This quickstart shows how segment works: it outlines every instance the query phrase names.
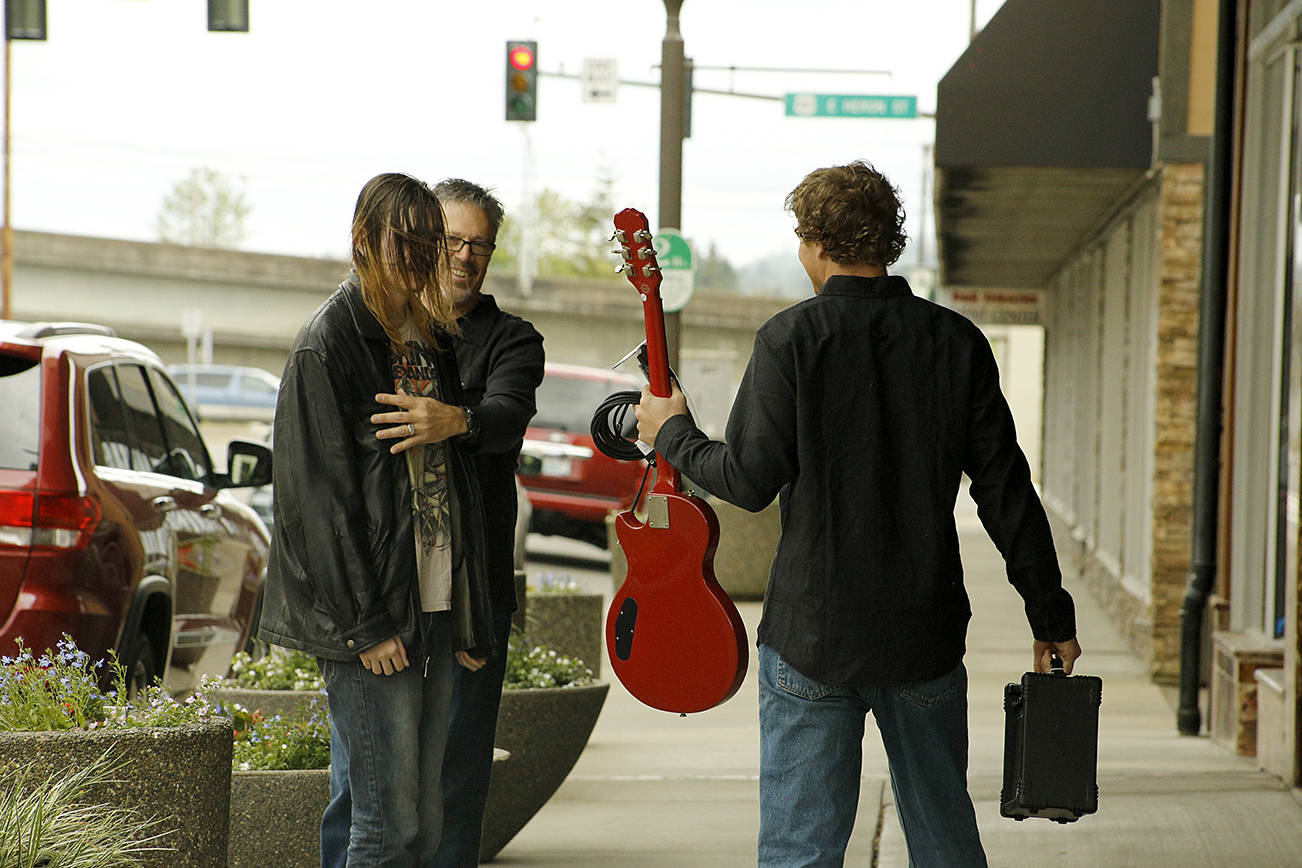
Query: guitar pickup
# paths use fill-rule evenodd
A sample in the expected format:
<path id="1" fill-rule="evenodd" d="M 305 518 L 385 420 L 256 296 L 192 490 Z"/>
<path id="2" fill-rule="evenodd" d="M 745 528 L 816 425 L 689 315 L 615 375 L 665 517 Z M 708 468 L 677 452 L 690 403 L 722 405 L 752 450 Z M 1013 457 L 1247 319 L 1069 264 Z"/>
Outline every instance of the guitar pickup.
<path id="1" fill-rule="evenodd" d="M 647 526 L 659 529 L 666 529 L 670 528 L 668 499 L 663 495 L 649 495 L 646 502 L 647 516 Z"/>

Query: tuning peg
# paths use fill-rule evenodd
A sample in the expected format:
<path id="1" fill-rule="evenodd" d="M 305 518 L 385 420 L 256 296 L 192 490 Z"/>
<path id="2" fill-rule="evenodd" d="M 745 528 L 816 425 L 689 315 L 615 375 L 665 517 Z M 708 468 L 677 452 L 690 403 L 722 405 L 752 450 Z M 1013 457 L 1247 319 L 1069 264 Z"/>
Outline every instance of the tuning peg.
<path id="1" fill-rule="evenodd" d="M 647 229 L 639 229 L 634 232 L 633 238 L 635 242 L 642 243 L 647 243 L 651 241 L 653 236 Z"/>
<path id="2" fill-rule="evenodd" d="M 624 230 L 616 228 L 613 234 L 609 240 L 616 241 L 616 240 L 623 244 L 627 241 Z"/>
<path id="3" fill-rule="evenodd" d="M 660 270 L 656 265 L 645 265 L 642 269 L 643 276 L 649 278 L 654 274 L 659 272 Z"/>
<path id="4" fill-rule="evenodd" d="M 615 269 L 615 274 L 623 274 L 628 267 L 627 263 L 620 263 Z"/>

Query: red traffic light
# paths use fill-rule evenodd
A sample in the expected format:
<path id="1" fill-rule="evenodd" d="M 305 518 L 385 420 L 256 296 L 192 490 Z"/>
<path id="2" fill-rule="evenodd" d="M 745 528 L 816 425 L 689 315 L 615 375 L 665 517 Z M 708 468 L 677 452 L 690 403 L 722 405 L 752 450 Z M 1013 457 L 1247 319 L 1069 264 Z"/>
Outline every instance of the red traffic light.
<path id="1" fill-rule="evenodd" d="M 509 56 L 509 60 L 512 67 L 517 70 L 526 71 L 533 68 L 535 61 L 534 53 L 527 46 L 519 45 L 512 48 Z"/>

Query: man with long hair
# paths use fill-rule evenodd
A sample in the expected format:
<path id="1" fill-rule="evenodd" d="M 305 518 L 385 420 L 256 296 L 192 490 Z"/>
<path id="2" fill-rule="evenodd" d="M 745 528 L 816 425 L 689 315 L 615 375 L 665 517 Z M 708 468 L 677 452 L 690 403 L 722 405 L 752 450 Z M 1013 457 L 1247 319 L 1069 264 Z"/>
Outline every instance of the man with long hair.
<path id="1" fill-rule="evenodd" d="M 903 211 L 890 181 L 863 161 L 812 171 L 786 198 L 800 241 L 798 255 L 815 293 L 762 325 L 727 425 L 726 442 L 711 441 L 690 421 L 681 392 L 660 399 L 644 389 L 637 411 L 639 436 L 706 491 L 755 512 L 780 495 L 781 533 L 758 632 L 761 747 L 759 865 L 840 865 L 852 830 L 859 792 L 865 717 L 870 711 L 882 736 L 911 867 L 968 868 L 987 865 L 967 788 L 967 682 L 962 660 L 970 608 L 963 585 L 954 507 L 962 475 L 968 475 L 980 518 L 1006 561 L 1008 577 L 1025 601 L 1036 671 L 1047 672 L 1051 653 L 1060 655 L 1068 672 L 1079 655 L 1072 598 L 1063 587 L 1049 526 L 1020 448 L 989 344 L 978 328 L 960 315 L 913 295 L 905 279 L 885 272 L 904 250 Z"/>
<path id="2" fill-rule="evenodd" d="M 454 345 L 465 404 L 457 405 L 432 396 L 399 392 L 375 396 L 391 409 L 371 416 L 380 439 L 392 441 L 391 451 L 399 455 L 415 447 L 450 440 L 459 442 L 472 459 L 482 495 L 485 514 L 485 561 L 494 614 L 493 635 L 500 653 L 486 658 L 458 649 L 452 684 L 452 705 L 443 770 L 444 813 L 442 842 L 431 865 L 441 868 L 473 868 L 478 862 L 483 818 L 487 797 L 512 613 L 516 608 L 513 553 L 517 510 L 515 472 L 525 430 L 536 409 L 534 395 L 544 373 L 542 337 L 527 321 L 500 309 L 492 296 L 481 292 L 503 216 L 503 206 L 489 190 L 464 179 L 445 179 L 433 187 L 444 214 L 446 256 L 441 263 L 441 285 L 450 300 L 460 333 Z M 324 868 L 342 868 L 347 832 L 348 792 L 345 762 L 332 763 L 332 800 L 321 825 Z"/>
<path id="3" fill-rule="evenodd" d="M 457 323 L 454 303 L 442 280 L 446 242 L 442 210 L 431 188 L 405 174 L 387 173 L 369 180 L 358 197 L 352 225 L 352 273 L 300 329 L 284 371 L 274 424 L 275 528 L 259 635 L 268 642 L 307 651 L 319 657 L 351 802 L 346 862 L 366 866 L 426 865 L 436 852 L 442 829 L 442 766 L 451 702 L 454 653 L 489 659 L 497 653 L 486 568 L 482 501 L 475 470 L 463 444 L 449 438 L 392 453 L 390 436 L 409 432 L 409 421 L 386 425 L 380 438 L 370 418 L 389 409 L 376 396 L 397 393 L 432 397 L 455 407 L 465 404 L 453 352 Z"/>

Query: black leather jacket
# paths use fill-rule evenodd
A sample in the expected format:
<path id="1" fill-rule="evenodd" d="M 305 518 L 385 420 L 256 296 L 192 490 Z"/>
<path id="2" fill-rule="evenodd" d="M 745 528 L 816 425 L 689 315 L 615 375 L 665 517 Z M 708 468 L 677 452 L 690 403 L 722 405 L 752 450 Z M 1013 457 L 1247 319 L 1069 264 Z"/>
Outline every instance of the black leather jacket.
<path id="1" fill-rule="evenodd" d="M 422 645 L 411 493 L 405 456 L 390 454 L 391 441 L 377 440 L 370 415 L 392 409 L 373 400 L 377 393 L 393 393 L 388 336 L 364 303 L 356 276 L 351 276 L 307 321 L 297 336 L 282 378 L 274 425 L 274 533 L 258 635 L 266 641 L 331 659 L 346 660 L 397 634 L 411 654 Z M 484 563 L 483 507 L 475 472 L 460 443 L 448 450 L 449 474 L 462 510 L 461 532 L 470 611 L 454 618 L 456 647 L 484 656 L 494 655 L 491 605 Z M 463 403 L 450 339 L 439 354 L 440 379 L 450 403 Z"/>
<path id="2" fill-rule="evenodd" d="M 458 321 L 463 332 L 455 350 L 465 399 L 479 418 L 480 434 L 476 442 L 465 444 L 473 456 L 485 508 L 486 560 L 492 603 L 497 614 L 516 610 L 513 555 L 517 506 L 515 475 L 523 437 L 536 410 L 535 393 L 544 373 L 543 337 L 526 320 L 501 310 L 491 295 L 483 294 L 469 314 Z"/>

